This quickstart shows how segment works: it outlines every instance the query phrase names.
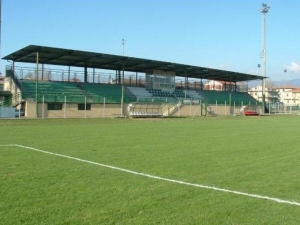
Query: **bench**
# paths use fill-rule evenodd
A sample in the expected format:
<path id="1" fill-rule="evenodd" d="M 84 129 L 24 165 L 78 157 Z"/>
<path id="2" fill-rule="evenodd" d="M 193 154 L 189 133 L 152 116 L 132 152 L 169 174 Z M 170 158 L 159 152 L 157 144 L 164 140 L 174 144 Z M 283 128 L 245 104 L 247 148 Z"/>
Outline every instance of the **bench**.
<path id="1" fill-rule="evenodd" d="M 244 115 L 247 116 L 257 116 L 260 114 L 258 112 L 254 111 L 244 111 Z"/>

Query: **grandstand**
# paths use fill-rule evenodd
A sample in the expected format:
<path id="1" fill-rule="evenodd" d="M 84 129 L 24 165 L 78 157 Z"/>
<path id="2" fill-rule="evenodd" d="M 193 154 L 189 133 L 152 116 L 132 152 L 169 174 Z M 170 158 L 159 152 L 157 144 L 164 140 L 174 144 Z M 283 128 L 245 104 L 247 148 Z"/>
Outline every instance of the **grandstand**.
<path id="1" fill-rule="evenodd" d="M 5 91 L 10 93 L 11 98 L 10 105 L 25 111 L 25 116 L 30 118 L 61 117 L 65 118 L 126 116 L 135 117 L 190 116 L 217 115 L 233 115 L 244 105 L 252 105 L 257 106 L 258 102 L 245 92 L 238 92 L 230 90 L 212 91 L 203 89 L 203 82 L 213 79 L 237 85 L 233 90 L 238 90 L 238 82 L 263 78 L 258 76 L 233 72 L 167 62 L 142 59 L 98 53 L 86 52 L 31 45 L 2 58 L 13 61 L 12 65 L 7 67 Z M 35 52 L 39 52 L 37 68 L 16 67 L 16 62 L 33 63 L 37 61 Z M 66 69 L 59 70 L 45 67 L 47 65 L 66 66 Z M 71 66 L 82 69 L 78 71 L 70 70 Z M 132 72 L 136 72 L 136 77 L 132 80 Z M 106 70 L 115 71 L 115 79 L 112 78 L 114 73 Z M 131 72 L 130 78 L 126 75 L 127 71 Z"/>

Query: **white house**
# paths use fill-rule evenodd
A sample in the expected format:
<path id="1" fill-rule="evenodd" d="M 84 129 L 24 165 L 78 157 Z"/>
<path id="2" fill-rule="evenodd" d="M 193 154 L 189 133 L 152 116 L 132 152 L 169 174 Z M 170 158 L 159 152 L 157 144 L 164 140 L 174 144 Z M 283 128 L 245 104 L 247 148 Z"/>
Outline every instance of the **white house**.
<path id="1" fill-rule="evenodd" d="M 265 90 L 265 101 L 268 103 L 276 103 L 280 101 L 279 98 L 279 94 L 277 90 L 272 87 L 267 87 L 266 85 Z M 263 86 L 259 85 L 248 90 L 248 93 L 257 100 L 257 101 L 262 102 L 262 87 Z"/>
<path id="2" fill-rule="evenodd" d="M 284 85 L 276 87 L 276 91 L 278 92 L 279 96 L 279 101 L 287 105 L 295 106 L 300 104 L 300 88 L 294 86 L 288 85 Z"/>

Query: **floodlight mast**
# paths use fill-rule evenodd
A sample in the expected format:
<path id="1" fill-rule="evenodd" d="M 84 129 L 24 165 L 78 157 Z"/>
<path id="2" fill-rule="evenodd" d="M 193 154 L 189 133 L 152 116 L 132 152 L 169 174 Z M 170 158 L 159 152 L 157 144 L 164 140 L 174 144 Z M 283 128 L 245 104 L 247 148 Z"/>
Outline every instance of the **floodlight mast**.
<path id="1" fill-rule="evenodd" d="M 126 40 L 124 39 L 122 39 L 122 54 L 124 57 L 124 47 Z"/>
<path id="2" fill-rule="evenodd" d="M 261 54 L 262 64 L 262 73 L 263 77 L 262 84 L 262 98 L 263 108 L 262 112 L 265 113 L 265 104 L 266 106 L 265 97 L 265 88 L 266 70 L 266 15 L 271 7 L 264 3 L 263 2 L 262 7 L 259 11 L 261 12 L 262 16 L 262 50 Z"/>
<path id="3" fill-rule="evenodd" d="M 124 39 L 122 39 L 122 53 L 123 57 L 122 70 L 122 74 L 121 83 L 122 87 L 121 94 L 121 115 L 124 116 L 124 47 L 126 40 Z"/>
<path id="4" fill-rule="evenodd" d="M 2 0 L 0 0 L 0 59 L 1 57 L 1 43 L 2 39 L 1 41 L 2 33 Z M 1 65 L 1 61 L 0 63 L 0 75 L 2 75 L 2 73 L 1 70 L 2 72 Z"/>

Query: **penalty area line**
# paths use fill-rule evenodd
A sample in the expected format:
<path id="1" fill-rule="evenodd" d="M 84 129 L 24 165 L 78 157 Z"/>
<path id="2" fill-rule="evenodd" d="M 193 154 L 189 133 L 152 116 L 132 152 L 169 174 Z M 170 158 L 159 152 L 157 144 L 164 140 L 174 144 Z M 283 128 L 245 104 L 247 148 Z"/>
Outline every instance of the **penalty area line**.
<path id="1" fill-rule="evenodd" d="M 300 206 L 300 202 L 290 201 L 277 198 L 273 197 L 266 196 L 254 194 L 232 190 L 210 186 L 198 184 L 191 183 L 178 180 L 171 179 L 143 173 L 138 172 L 113 166 L 82 159 L 66 155 L 50 152 L 31 147 L 15 144 L 8 144 L 6 145 L 0 145 L 0 146 L 7 147 L 17 147 L 31 150 L 47 154 L 56 156 L 70 159 L 82 162 L 99 166 L 128 173 L 141 176 L 159 180 L 175 183 L 183 185 L 196 187 L 199 188 L 212 190 L 222 192 L 229 193 L 237 195 L 245 196 L 260 199 L 267 200 L 279 203 Z"/>

